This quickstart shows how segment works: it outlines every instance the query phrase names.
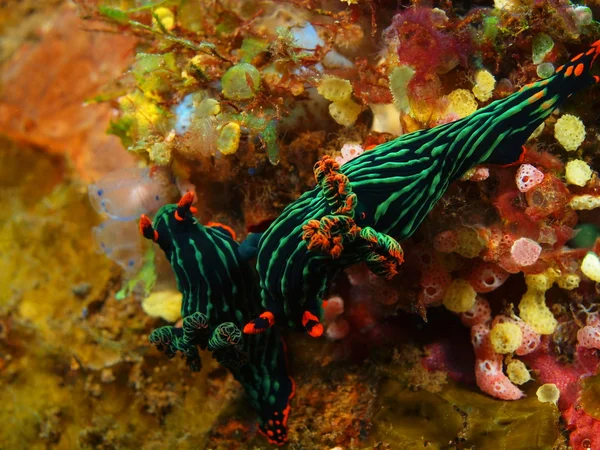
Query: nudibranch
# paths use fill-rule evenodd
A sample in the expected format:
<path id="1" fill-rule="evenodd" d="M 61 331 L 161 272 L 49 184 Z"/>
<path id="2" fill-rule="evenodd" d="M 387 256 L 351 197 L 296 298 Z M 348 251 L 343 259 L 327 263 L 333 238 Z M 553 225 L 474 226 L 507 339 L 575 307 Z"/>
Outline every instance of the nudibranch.
<path id="1" fill-rule="evenodd" d="M 183 295 L 182 310 L 183 324 L 181 328 L 165 326 L 153 331 L 149 340 L 170 358 L 179 353 L 183 356 L 192 371 L 200 371 L 201 363 L 198 347 L 210 350 L 217 361 L 231 371 L 235 378 L 243 387 L 253 406 L 259 413 L 259 430 L 272 444 L 283 445 L 287 440 L 287 423 L 290 411 L 290 401 L 294 394 L 295 388 L 293 379 L 288 375 L 285 345 L 277 329 L 273 328 L 261 336 L 249 336 L 242 333 L 242 326 L 261 311 L 257 277 L 252 263 L 241 255 L 233 230 L 227 226 L 214 223 L 203 226 L 193 215 L 195 209 L 192 205 L 194 194 L 188 193 L 182 197 L 178 204 L 166 204 L 157 213 L 152 223 L 146 215 L 141 216 L 139 226 L 143 236 L 157 243 L 164 252 L 175 274 L 178 288 Z"/>
<path id="2" fill-rule="evenodd" d="M 393 277 L 402 261 L 402 251 L 398 242 L 411 236 L 450 185 L 472 167 L 481 163 L 508 165 L 517 163 L 523 156 L 523 144 L 544 119 L 568 97 L 580 89 L 599 81 L 600 77 L 590 75 L 589 69 L 600 52 L 600 41 L 596 41 L 586 53 L 578 54 L 549 78 L 526 85 L 519 91 L 503 99 L 495 101 L 463 119 L 427 130 L 416 131 L 380 145 L 341 166 L 326 156 L 314 166 L 317 186 L 286 207 L 282 213 L 263 234 L 258 244 L 257 269 L 259 273 L 263 313 L 244 328 L 245 333 L 260 333 L 273 325 L 275 321 L 305 330 L 313 336 L 319 336 L 324 328 L 320 323 L 322 300 L 329 280 L 338 270 L 364 260 L 374 273 L 388 278 Z"/>

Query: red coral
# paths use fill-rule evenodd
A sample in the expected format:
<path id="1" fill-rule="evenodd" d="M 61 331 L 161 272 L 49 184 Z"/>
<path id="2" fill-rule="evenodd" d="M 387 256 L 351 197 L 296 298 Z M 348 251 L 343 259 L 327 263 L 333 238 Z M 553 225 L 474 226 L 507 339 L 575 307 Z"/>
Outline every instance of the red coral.
<path id="1" fill-rule="evenodd" d="M 598 366 L 599 360 L 592 351 L 578 347 L 575 360 L 573 364 L 566 364 L 559 362 L 558 358 L 551 349 L 551 342 L 548 337 L 544 337 L 538 350 L 528 355 L 523 357 L 523 359 L 529 367 L 538 372 L 538 380 L 542 383 L 554 383 L 560 391 L 560 397 L 558 403 L 560 409 L 565 410 L 574 404 L 580 391 L 580 378 L 594 374 Z"/>
<path id="2" fill-rule="evenodd" d="M 590 450 L 600 448 L 600 421 L 588 415 L 581 409 L 572 404 L 563 414 L 567 422 L 567 427 L 572 430 L 569 439 L 570 448 L 574 450 Z"/>
<path id="3" fill-rule="evenodd" d="M 526 215 L 532 220 L 537 221 L 552 215 L 560 216 L 564 212 L 569 200 L 569 191 L 561 180 L 550 174 L 546 174 L 543 182 L 528 191 L 526 195 L 528 206 L 525 211 Z"/>
<path id="4" fill-rule="evenodd" d="M 416 7 L 405 10 L 392 18 L 392 25 L 384 30 L 383 35 L 384 41 L 394 48 L 398 56 L 400 63 L 412 66 L 417 72 L 426 73 L 446 73 L 460 63 L 466 65 L 471 46 L 470 38 L 467 33 L 453 32 L 445 32 L 445 28 L 450 28 L 452 25 L 446 16 L 428 8 Z"/>

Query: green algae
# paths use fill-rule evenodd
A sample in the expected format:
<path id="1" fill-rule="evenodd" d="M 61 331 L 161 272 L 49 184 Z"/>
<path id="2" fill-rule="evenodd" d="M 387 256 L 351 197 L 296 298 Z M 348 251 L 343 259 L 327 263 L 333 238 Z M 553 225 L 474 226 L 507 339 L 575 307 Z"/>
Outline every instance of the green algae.
<path id="1" fill-rule="evenodd" d="M 178 361 L 163 360 L 147 342 L 147 333 L 157 323 L 143 313 L 138 299 L 132 294 L 117 302 L 113 294 L 119 285 L 121 270 L 109 259 L 97 253 L 90 231 L 100 219 L 88 204 L 85 186 L 70 178 L 67 164 L 59 157 L 0 138 L 0 149 L 2 153 L 0 201 L 0 354 L 0 422 L 0 447 L 9 449 L 138 448 L 202 448 L 207 445 L 211 428 L 226 404 L 222 399 L 232 382 L 222 383 L 222 387 L 211 386 L 210 374 L 217 367 L 208 354 L 203 354 L 205 368 L 201 374 L 193 375 Z"/>
<path id="2" fill-rule="evenodd" d="M 250 63 L 260 54 L 267 51 L 269 47 L 269 42 L 264 39 L 250 37 L 243 40 L 240 52 L 241 58 L 241 62 L 246 63 Z"/>
<path id="3" fill-rule="evenodd" d="M 155 54 L 143 53 L 138 53 L 133 67 L 131 71 L 136 81 L 138 87 L 147 97 L 159 102 L 170 92 L 174 84 L 179 80 L 177 75 L 179 72 L 174 53 Z"/>
<path id="4" fill-rule="evenodd" d="M 600 375 L 596 375 L 584 379 L 582 391 L 580 397 L 580 402 L 585 412 L 596 419 L 600 420 Z"/>
<path id="5" fill-rule="evenodd" d="M 532 59 L 534 64 L 539 64 L 543 62 L 547 54 L 552 50 L 554 46 L 554 42 L 550 36 L 544 33 L 540 33 L 534 37 L 533 42 Z"/>
<path id="6" fill-rule="evenodd" d="M 228 69 L 221 79 L 222 85 L 222 91 L 224 96 L 229 99 L 236 100 L 247 100 L 253 98 L 256 94 L 260 87 L 261 76 L 259 71 L 252 65 L 248 63 L 240 63 Z"/>
<path id="7" fill-rule="evenodd" d="M 422 391 L 411 391 L 395 380 L 387 380 L 382 383 L 377 403 L 379 408 L 372 420 L 374 428 L 374 439 L 388 443 L 390 449 L 406 450 L 417 448 L 447 449 L 454 448 L 460 443 L 460 448 L 529 449 L 551 449 L 559 436 L 558 422 L 559 414 L 557 408 L 553 405 L 539 403 L 533 390 L 527 398 L 516 401 L 508 402 L 496 400 L 466 387 L 451 383 L 444 386 L 439 394 Z"/>

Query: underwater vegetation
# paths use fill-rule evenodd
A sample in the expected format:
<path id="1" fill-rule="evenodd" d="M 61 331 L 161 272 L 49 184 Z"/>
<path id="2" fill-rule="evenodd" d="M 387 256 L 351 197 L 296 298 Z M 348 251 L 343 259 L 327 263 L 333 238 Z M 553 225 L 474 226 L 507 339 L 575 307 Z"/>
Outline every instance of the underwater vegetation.
<path id="1" fill-rule="evenodd" d="M 563 1 L 392 2 L 368 0 L 168 0 L 164 1 L 54 0 L 0 7 L 0 28 L 7 37 L 0 46 L 0 231 L 0 401 L 0 448 L 241 448 L 362 449 L 467 448 L 600 449 L 599 371 L 600 331 L 600 193 L 598 148 L 600 93 L 598 4 Z"/>

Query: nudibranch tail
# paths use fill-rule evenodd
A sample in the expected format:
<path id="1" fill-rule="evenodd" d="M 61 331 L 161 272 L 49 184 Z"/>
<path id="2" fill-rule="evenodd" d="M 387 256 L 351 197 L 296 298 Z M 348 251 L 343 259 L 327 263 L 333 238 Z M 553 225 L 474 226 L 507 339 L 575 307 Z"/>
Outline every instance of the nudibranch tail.
<path id="1" fill-rule="evenodd" d="M 254 267 L 250 260 L 256 252 L 252 249 L 257 243 L 252 239 L 245 251 L 241 252 L 233 229 L 224 224 L 214 223 L 205 226 L 193 217 L 193 194 L 185 194 L 178 203 L 163 206 L 157 213 L 152 223 L 147 216 L 140 217 L 140 230 L 144 236 L 157 241 L 174 271 L 178 288 L 182 294 L 182 328 L 168 326 L 152 331 L 149 341 L 170 358 L 180 353 L 192 371 L 200 371 L 201 363 L 198 347 L 209 350 L 218 363 L 230 370 L 236 380 L 242 385 L 259 416 L 259 426 L 271 443 L 281 445 L 287 441 L 287 419 L 295 383 L 288 374 L 285 346 L 274 323 L 275 315 L 264 311 L 257 320 L 252 333 L 248 333 L 249 326 L 242 332 L 245 323 L 260 312 L 259 284 Z"/>
<path id="2" fill-rule="evenodd" d="M 275 374 L 274 382 L 270 384 L 275 388 L 273 393 L 269 396 L 269 400 L 263 403 L 259 416 L 259 432 L 266 437 L 268 441 L 272 444 L 280 446 L 285 444 L 288 439 L 288 429 L 287 425 L 289 416 L 291 411 L 290 402 L 294 398 L 296 390 L 296 386 L 293 378 L 287 375 L 287 347 L 283 339 L 279 339 L 278 342 L 284 352 L 277 351 L 277 365 L 279 372 Z M 283 367 L 285 371 L 281 370 Z"/>

